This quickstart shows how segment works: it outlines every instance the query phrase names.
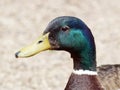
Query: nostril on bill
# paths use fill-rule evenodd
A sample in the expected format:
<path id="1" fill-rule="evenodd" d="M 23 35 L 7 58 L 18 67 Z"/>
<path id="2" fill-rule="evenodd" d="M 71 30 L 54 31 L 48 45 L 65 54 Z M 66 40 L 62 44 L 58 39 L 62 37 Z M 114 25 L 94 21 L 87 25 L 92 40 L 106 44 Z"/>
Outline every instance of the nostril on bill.
<path id="1" fill-rule="evenodd" d="M 21 52 L 19 50 L 16 54 L 15 52 L 15 57 L 18 58 L 18 54 Z"/>
<path id="2" fill-rule="evenodd" d="M 39 41 L 38 42 L 38 43 L 42 43 L 44 41 L 41 40 Z"/>

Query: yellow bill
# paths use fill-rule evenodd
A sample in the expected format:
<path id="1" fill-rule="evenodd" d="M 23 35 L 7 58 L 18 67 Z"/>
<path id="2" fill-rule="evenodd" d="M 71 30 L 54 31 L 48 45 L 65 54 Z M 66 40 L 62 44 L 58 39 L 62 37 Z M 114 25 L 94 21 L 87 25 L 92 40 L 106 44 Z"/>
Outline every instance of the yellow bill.
<path id="1" fill-rule="evenodd" d="M 46 34 L 41 36 L 34 42 L 30 45 L 26 47 L 23 48 L 15 54 L 16 58 L 23 58 L 32 56 L 42 51 L 50 49 L 51 47 L 48 37 L 49 35 L 49 33 Z"/>

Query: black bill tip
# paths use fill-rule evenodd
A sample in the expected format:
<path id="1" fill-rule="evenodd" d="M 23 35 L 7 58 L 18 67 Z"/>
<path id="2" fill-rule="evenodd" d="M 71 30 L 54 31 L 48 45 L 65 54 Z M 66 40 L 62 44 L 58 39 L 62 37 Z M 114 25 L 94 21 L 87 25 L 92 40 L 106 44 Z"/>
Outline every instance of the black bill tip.
<path id="1" fill-rule="evenodd" d="M 19 51 L 15 53 L 15 57 L 18 58 L 18 54 L 21 52 Z"/>

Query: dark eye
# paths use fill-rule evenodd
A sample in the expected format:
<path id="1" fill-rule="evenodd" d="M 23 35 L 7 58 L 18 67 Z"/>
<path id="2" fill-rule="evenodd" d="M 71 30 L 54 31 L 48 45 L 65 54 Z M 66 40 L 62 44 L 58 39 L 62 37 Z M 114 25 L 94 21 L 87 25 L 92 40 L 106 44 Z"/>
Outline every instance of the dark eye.
<path id="1" fill-rule="evenodd" d="M 70 27 L 69 26 L 65 26 L 61 28 L 62 31 L 66 31 L 70 29 Z"/>

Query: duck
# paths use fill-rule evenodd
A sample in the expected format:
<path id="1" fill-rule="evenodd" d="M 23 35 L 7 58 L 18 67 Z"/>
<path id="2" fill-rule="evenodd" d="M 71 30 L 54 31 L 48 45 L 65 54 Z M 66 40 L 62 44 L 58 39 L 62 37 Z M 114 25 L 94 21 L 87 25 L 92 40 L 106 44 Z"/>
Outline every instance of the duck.
<path id="1" fill-rule="evenodd" d="M 102 79 L 109 73 L 107 73 L 103 75 L 103 73 L 105 73 L 108 68 L 106 67 L 109 66 L 109 67 L 112 65 L 109 65 L 105 66 L 105 65 L 98 67 L 96 65 L 96 49 L 94 37 L 91 31 L 87 25 L 80 19 L 76 17 L 72 16 L 59 16 L 61 17 L 57 17 L 51 21 L 48 25 L 45 30 L 39 38 L 31 44 L 21 49 L 17 52 L 15 53 L 15 57 L 18 58 L 25 58 L 30 57 L 44 51 L 49 50 L 55 50 L 59 51 L 63 50 L 70 53 L 71 57 L 73 60 L 73 70 L 70 76 L 67 84 L 64 90 L 105 90 L 103 89 L 109 90 L 111 89 L 105 89 L 108 88 L 108 85 L 104 84 L 102 84 L 104 80 Z M 120 65 L 116 65 L 119 67 L 120 67 Z M 109 78 L 108 76 L 106 80 Z M 112 90 L 116 90 L 114 89 L 112 88 Z M 111 71 L 109 70 L 108 70 L 109 72 Z"/>

